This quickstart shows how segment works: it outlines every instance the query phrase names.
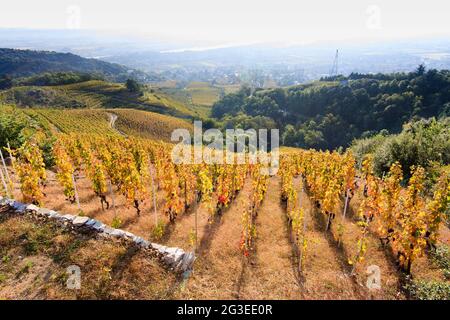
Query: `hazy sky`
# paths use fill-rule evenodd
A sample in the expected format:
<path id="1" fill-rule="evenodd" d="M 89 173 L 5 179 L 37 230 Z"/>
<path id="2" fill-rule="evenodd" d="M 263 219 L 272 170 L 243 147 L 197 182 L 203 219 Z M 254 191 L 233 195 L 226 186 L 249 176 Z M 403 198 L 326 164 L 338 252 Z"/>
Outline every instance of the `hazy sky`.
<path id="1" fill-rule="evenodd" d="M 450 0 L 444 0 L 333 0 L 310 0 L 306 1 L 296 0 L 162 0 L 94 0 L 16 0 L 10 1 L 2 0 L 0 11 L 0 28 L 43 28 L 60 29 L 69 28 L 96 29 L 166 36 L 187 40 L 203 40 L 226 43 L 259 42 L 263 41 L 304 42 L 328 40 L 409 37 L 428 35 L 450 35 Z"/>

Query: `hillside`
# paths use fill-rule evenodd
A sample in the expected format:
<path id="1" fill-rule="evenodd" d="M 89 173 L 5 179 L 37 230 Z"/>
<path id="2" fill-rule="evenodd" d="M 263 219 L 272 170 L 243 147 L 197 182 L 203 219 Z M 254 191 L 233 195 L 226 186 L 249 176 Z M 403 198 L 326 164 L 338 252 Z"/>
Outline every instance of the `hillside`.
<path id="1" fill-rule="evenodd" d="M 194 117 L 198 115 L 197 110 L 164 92 L 156 89 L 144 90 L 143 94 L 129 92 L 123 84 L 114 83 L 98 80 L 92 80 L 83 82 L 65 85 L 49 86 L 20 86 L 11 88 L 7 90 L 0 91 L 0 102 L 7 104 L 14 104 L 20 107 L 24 107 L 45 108 L 49 107 L 56 108 L 130 108 L 143 110 L 172 115 L 184 118 Z"/>
<path id="2" fill-rule="evenodd" d="M 69 53 L 61 53 L 46 51 L 18 50 L 14 49 L 0 48 L 0 76 L 5 75 L 15 78 L 32 76 L 38 74 L 52 72 L 69 72 L 90 73 L 99 74 L 112 81 L 123 82 L 130 77 L 135 77 L 142 81 L 152 81 L 159 80 L 159 78 L 149 74 L 139 71 L 133 70 L 124 66 L 95 59 L 88 59 Z"/>
<path id="3" fill-rule="evenodd" d="M 192 198 L 190 206 L 179 213 L 174 221 L 170 221 L 165 209 L 174 205 L 171 199 L 171 180 L 181 186 L 186 173 L 188 177 L 189 189 L 179 194 L 182 201 L 201 187 L 187 166 L 178 168 L 180 174 L 174 175 L 174 168 L 158 147 L 151 147 L 158 187 L 155 194 L 155 203 L 149 195 L 140 202 L 140 214 L 136 214 L 136 210 L 114 185 L 114 208 L 110 192 L 106 195 L 111 207 L 103 209 L 92 188 L 92 182 L 84 170 L 75 178 L 81 207 L 74 202 L 68 201 L 58 177 L 52 170 L 47 170 L 45 193 L 41 200 L 45 207 L 75 215 L 81 212 L 86 216 L 169 247 L 178 247 L 191 251 L 195 249 L 197 258 L 193 272 L 185 278 L 177 277 L 154 260 L 123 244 L 66 232 L 45 221 L 38 224 L 27 216 L 8 215 L 8 208 L 2 207 L 0 214 L 0 252 L 4 258 L 0 266 L 0 298 L 28 297 L 55 299 L 74 297 L 82 299 L 95 298 L 155 299 L 164 298 L 187 299 L 271 299 L 448 299 L 450 293 L 448 273 L 450 230 L 442 224 L 436 244 L 437 251 L 426 250 L 414 260 L 412 271 L 414 281 L 409 282 L 400 268 L 391 247 L 380 245 L 378 223 L 384 219 L 377 215 L 363 239 L 366 247 L 363 258 L 353 267 L 355 257 L 360 255 L 358 243 L 361 239 L 361 218 L 357 212 L 364 204 L 363 185 L 359 184 L 350 202 L 346 218 L 341 213 L 344 203 L 341 192 L 335 203 L 337 216 L 328 230 L 325 213 L 319 208 L 311 186 L 293 171 L 296 167 L 288 165 L 301 150 L 288 150 L 282 165 L 284 169 L 275 176 L 259 179 L 258 175 L 238 170 L 240 189 L 231 195 L 231 201 L 220 214 L 210 212 L 207 205 L 210 201 L 214 208 L 220 194 L 220 183 L 210 199 L 197 201 Z M 97 137 L 93 147 L 120 151 L 118 158 L 112 157 L 114 168 L 126 169 L 119 164 L 130 159 L 126 155 L 137 151 L 139 147 L 120 137 L 114 140 Z M 84 279 L 90 280 L 76 295 L 64 287 L 65 267 L 73 264 L 80 266 Z M 250 222 L 245 219 L 247 205 L 254 200 L 255 188 L 262 180 L 267 187 Z M 381 269 L 381 289 L 369 290 L 366 286 L 368 267 L 375 265 Z M 303 211 L 302 230 L 296 237 L 295 206 L 293 199 Z M 13 195 L 17 200 L 23 197 L 17 173 L 9 168 L 14 181 Z M 256 230 L 248 248 L 241 246 L 246 237 L 247 223 Z M 307 239 L 303 264 L 300 268 L 298 242 Z M 309 151 L 317 157 L 337 160 L 339 156 Z M 51 279 L 46 286 L 41 285 L 43 269 Z M 292 188 L 292 194 L 284 201 L 285 188 Z M 202 174 L 213 175 L 212 166 Z M 320 163 L 316 174 L 321 176 L 323 172 Z M 147 177 L 145 184 L 151 186 L 153 180 Z M 197 242 L 193 236 L 197 226 L 198 231 Z M 69 144 L 78 140 L 65 140 Z M 227 174 L 229 168 L 219 174 Z"/>
<path id="4" fill-rule="evenodd" d="M 0 210 L 0 252 L 2 259 L 0 266 L 0 300 L 25 299 L 168 299 L 173 298 L 174 292 L 179 286 L 176 275 L 163 267 L 155 257 L 151 257 L 143 252 L 132 246 L 121 243 L 102 240 L 87 234 L 75 234 L 69 230 L 60 229 L 55 225 L 39 222 L 24 216 L 9 215 L 7 208 L 3 207 Z M 71 290 L 66 287 L 67 275 L 67 266 L 78 265 L 82 271 L 82 285 L 80 290 Z"/>
<path id="5" fill-rule="evenodd" d="M 219 88 L 211 86 L 209 83 L 203 82 L 192 82 L 187 85 L 186 89 L 192 97 L 192 103 L 205 106 L 211 106 L 220 98 L 221 92 Z"/>
<path id="6" fill-rule="evenodd" d="M 73 109 L 35 108 L 20 109 L 9 106 L 0 105 L 0 127 L 2 134 L 2 138 L 8 139 L 11 143 L 17 141 L 22 132 L 32 132 L 31 128 L 39 128 L 45 132 L 50 136 L 60 133 L 94 134 L 118 136 L 122 135 L 126 135 L 164 141 L 169 142 L 173 130 L 179 128 L 185 128 L 192 131 L 192 125 L 187 121 L 177 118 L 152 112 L 129 109 Z M 4 147 L 6 142 L 2 140 L 1 143 Z M 9 135 L 4 134 L 7 130 Z"/>
<path id="7" fill-rule="evenodd" d="M 259 90 L 254 93 L 249 88 L 227 95 L 213 105 L 212 114 L 218 121 L 243 114 L 249 117 L 263 117 L 275 121 L 282 132 L 282 141 L 284 145 L 321 149 L 334 149 L 340 147 L 348 147 L 355 138 L 370 136 L 384 130 L 390 133 L 400 132 L 404 123 L 414 119 L 445 116 L 450 114 L 450 70 L 427 70 L 421 65 L 416 71 L 410 73 L 366 75 L 353 74 L 348 77 L 339 77 L 291 87 L 269 90 Z"/>

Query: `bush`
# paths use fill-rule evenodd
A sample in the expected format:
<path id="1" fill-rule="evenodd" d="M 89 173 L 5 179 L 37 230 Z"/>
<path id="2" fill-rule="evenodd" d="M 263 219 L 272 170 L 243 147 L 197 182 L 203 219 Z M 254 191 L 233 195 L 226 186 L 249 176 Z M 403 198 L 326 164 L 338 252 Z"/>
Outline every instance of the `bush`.
<path id="1" fill-rule="evenodd" d="M 426 281 L 422 280 L 416 281 L 409 280 L 405 286 L 404 289 L 408 291 L 412 298 L 423 300 L 450 300 L 450 283 L 435 281 Z"/>
<path id="2" fill-rule="evenodd" d="M 21 111 L 15 107 L 10 106 L 0 105 L 0 147 L 4 153 L 4 147 L 7 147 L 8 143 L 12 149 L 17 149 L 26 141 L 32 138 L 38 142 L 39 146 L 43 153 L 44 161 L 47 167 L 52 167 L 54 164 L 53 152 L 52 151 L 55 138 L 48 129 L 41 127 L 37 120 Z"/>
<path id="3" fill-rule="evenodd" d="M 371 138 L 357 140 L 353 142 L 352 149 L 359 163 L 360 163 L 366 154 L 374 154 L 374 172 L 380 176 L 384 173 L 388 173 L 390 166 L 397 161 L 402 165 L 404 176 L 408 179 L 410 175 L 410 167 L 419 165 L 427 169 L 429 176 L 433 173 L 433 168 L 440 166 L 444 166 L 450 164 L 450 118 L 438 120 L 432 118 L 428 120 L 421 120 L 407 123 L 400 134 L 387 136 L 377 135 Z"/>
<path id="4" fill-rule="evenodd" d="M 104 80 L 103 76 L 96 74 L 81 73 L 71 72 L 58 72 L 54 73 L 45 73 L 25 78 L 22 78 L 15 81 L 15 85 L 28 86 L 50 86 L 63 85 L 83 82 L 93 80 Z"/>
<path id="5" fill-rule="evenodd" d="M 444 274 L 444 276 L 448 279 L 450 279 L 450 250 L 448 246 L 444 245 L 440 245 L 436 247 L 436 249 L 431 252 L 431 255 L 434 263 L 439 266 L 439 268 L 443 270 Z"/>

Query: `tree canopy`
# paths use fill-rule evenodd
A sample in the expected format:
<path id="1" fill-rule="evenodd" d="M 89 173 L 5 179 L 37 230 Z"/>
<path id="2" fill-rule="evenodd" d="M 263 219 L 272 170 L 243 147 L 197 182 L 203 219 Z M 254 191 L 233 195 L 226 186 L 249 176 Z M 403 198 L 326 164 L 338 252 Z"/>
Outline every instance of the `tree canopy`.
<path id="1" fill-rule="evenodd" d="M 355 138 L 371 136 L 383 130 L 393 133 L 400 132 L 404 123 L 422 118 L 441 117 L 450 115 L 450 71 L 425 70 L 424 66 L 419 66 L 415 72 L 405 73 L 365 75 L 359 74 L 352 74 L 347 77 L 340 76 L 335 79 L 325 79 L 316 82 L 282 89 L 260 90 L 251 94 L 251 89 L 244 87 L 239 92 L 226 95 L 212 106 L 212 116 L 218 119 L 236 116 L 241 113 L 252 117 L 257 116 L 271 118 L 282 132 L 282 144 L 306 148 L 333 149 L 340 147 L 348 147 Z"/>

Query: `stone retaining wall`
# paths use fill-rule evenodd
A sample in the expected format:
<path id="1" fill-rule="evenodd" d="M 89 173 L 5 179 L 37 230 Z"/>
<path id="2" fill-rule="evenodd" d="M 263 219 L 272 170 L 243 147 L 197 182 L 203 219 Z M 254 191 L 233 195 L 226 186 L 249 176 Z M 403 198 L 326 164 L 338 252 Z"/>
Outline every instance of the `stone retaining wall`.
<path id="1" fill-rule="evenodd" d="M 195 256 L 193 252 L 186 252 L 180 248 L 168 247 L 147 241 L 142 238 L 124 230 L 116 229 L 110 227 L 97 220 L 82 216 L 76 216 L 68 214 L 62 214 L 52 210 L 38 207 L 32 204 L 24 204 L 11 199 L 4 198 L 0 196 L 0 206 L 9 206 L 12 210 L 18 214 L 27 214 L 41 220 L 50 220 L 56 223 L 79 232 L 94 232 L 100 236 L 106 238 L 120 240 L 133 243 L 142 249 L 149 250 L 156 255 L 172 270 L 179 272 L 191 271 L 195 260 Z"/>

